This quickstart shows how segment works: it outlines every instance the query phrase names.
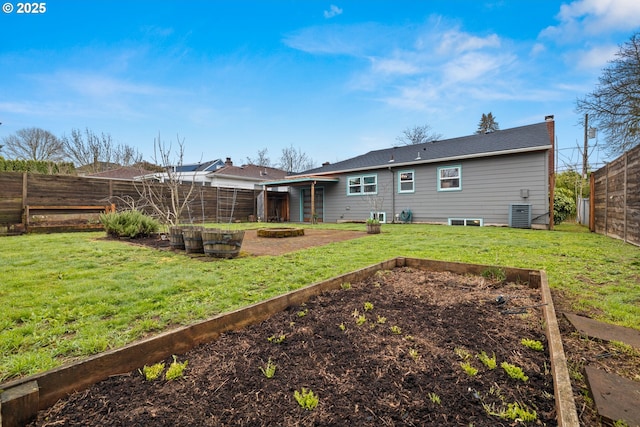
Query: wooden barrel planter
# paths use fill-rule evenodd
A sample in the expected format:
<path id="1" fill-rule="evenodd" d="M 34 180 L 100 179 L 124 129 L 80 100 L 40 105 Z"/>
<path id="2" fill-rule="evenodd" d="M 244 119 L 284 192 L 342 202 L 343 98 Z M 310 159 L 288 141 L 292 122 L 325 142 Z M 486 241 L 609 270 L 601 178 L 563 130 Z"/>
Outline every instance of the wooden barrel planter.
<path id="1" fill-rule="evenodd" d="M 170 241 L 170 247 L 173 249 L 179 249 L 184 250 L 185 248 L 184 240 L 182 232 L 182 227 L 178 226 L 171 226 L 170 229 L 169 239 Z"/>
<path id="2" fill-rule="evenodd" d="M 300 228 L 284 227 L 278 228 L 265 228 L 257 230 L 257 237 L 280 238 L 289 237 L 304 236 L 304 229 Z"/>
<path id="3" fill-rule="evenodd" d="M 243 240 L 245 232 L 244 230 L 235 230 L 205 229 L 202 233 L 204 252 L 206 255 L 219 258 L 234 258 L 238 256 Z"/>
<path id="4" fill-rule="evenodd" d="M 182 232 L 184 241 L 185 249 L 186 253 L 204 253 L 203 246 L 203 242 L 202 235 L 203 227 L 195 226 L 190 226 L 186 227 L 183 227 Z"/>

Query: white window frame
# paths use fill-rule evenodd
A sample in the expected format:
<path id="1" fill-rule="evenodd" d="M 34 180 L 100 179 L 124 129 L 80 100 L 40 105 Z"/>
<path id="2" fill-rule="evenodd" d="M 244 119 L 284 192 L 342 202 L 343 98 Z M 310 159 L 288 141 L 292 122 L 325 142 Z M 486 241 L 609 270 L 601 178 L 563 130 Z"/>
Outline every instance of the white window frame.
<path id="1" fill-rule="evenodd" d="M 448 225 L 453 226 L 478 226 L 482 227 L 483 225 L 483 219 L 481 218 L 448 218 Z M 463 221 L 463 224 L 453 224 L 454 220 L 455 222 L 462 221 Z M 479 225 L 472 224 L 472 225 L 468 224 L 471 222 L 479 222 Z"/>
<path id="2" fill-rule="evenodd" d="M 415 171 L 413 170 L 401 170 L 403 171 L 398 171 L 397 178 L 398 176 L 398 193 L 414 193 L 415 191 Z M 408 183 L 410 182 L 411 184 L 411 189 L 402 189 L 402 183 Z M 403 174 L 411 174 L 411 180 L 407 180 L 403 181 L 402 178 Z"/>
<path id="3" fill-rule="evenodd" d="M 347 196 L 353 196 L 372 195 L 377 194 L 378 185 L 377 182 L 377 174 L 365 174 L 361 175 L 347 176 L 347 187 L 346 185 Z M 367 187 L 372 187 L 370 186 L 374 186 L 374 191 L 366 191 Z M 369 179 L 373 178 L 373 182 L 366 183 L 365 180 Z M 352 184 L 352 180 L 358 180 L 358 184 Z M 352 189 L 356 189 L 356 188 L 360 190 L 352 193 Z"/>
<path id="4" fill-rule="evenodd" d="M 437 190 L 445 192 L 448 191 L 462 191 L 462 171 L 461 165 L 452 165 L 450 166 L 443 166 L 437 168 Z M 442 187 L 442 181 L 443 181 L 442 175 L 442 171 L 446 170 L 450 170 L 452 169 L 457 169 L 458 173 L 457 177 L 447 177 L 443 180 L 452 180 L 458 179 L 458 187 Z"/>

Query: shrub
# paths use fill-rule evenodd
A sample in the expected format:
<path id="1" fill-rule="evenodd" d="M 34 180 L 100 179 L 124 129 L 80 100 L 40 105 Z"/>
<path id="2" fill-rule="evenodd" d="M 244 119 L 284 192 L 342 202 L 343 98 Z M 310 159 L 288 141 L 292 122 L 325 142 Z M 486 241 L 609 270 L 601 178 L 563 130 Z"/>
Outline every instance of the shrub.
<path id="1" fill-rule="evenodd" d="M 568 190 L 564 188 L 556 188 L 554 192 L 554 207 L 553 205 L 554 224 L 559 224 L 569 217 L 576 214 L 576 203 L 573 198 L 573 194 Z"/>
<path id="2" fill-rule="evenodd" d="M 100 221 L 105 228 L 107 234 L 117 237 L 123 237 L 134 238 L 148 235 L 159 230 L 160 226 L 158 221 L 136 210 L 131 210 L 127 211 L 104 213 L 100 215 Z"/>

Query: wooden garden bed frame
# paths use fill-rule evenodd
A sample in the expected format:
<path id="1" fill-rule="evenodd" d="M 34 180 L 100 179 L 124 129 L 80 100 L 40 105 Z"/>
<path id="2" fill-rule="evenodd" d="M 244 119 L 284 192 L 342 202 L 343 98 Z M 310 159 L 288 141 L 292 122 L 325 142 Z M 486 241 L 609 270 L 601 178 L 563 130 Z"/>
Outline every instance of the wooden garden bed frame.
<path id="1" fill-rule="evenodd" d="M 103 225 L 99 222 L 89 222 L 87 218 L 78 217 L 77 214 L 94 214 L 115 212 L 115 204 L 110 204 L 106 205 L 76 205 L 72 206 L 60 205 L 24 205 L 23 221 L 25 232 L 55 232 L 78 231 L 103 230 Z M 41 212 L 44 217 L 46 212 L 54 212 L 56 219 L 40 221 L 33 221 L 33 216 Z M 67 220 L 60 221 L 59 217 L 67 214 L 76 216 Z"/>
<path id="2" fill-rule="evenodd" d="M 305 287 L 267 300 L 147 339 L 39 374 L 0 384 L 0 427 L 19 427 L 35 418 L 38 411 L 50 407 L 58 400 L 111 376 L 130 372 L 145 365 L 156 363 L 174 354 L 182 354 L 200 344 L 215 340 L 224 332 L 235 330 L 260 322 L 290 306 L 300 305 L 312 297 L 328 290 L 339 289 L 343 283 L 360 281 L 380 270 L 388 270 L 398 267 L 407 267 L 435 271 L 446 271 L 454 273 L 480 275 L 489 269 L 499 268 L 505 272 L 507 281 L 521 283 L 540 290 L 553 379 L 558 425 L 562 427 L 580 427 L 565 355 L 547 277 L 545 271 L 398 257 L 320 282 Z"/>

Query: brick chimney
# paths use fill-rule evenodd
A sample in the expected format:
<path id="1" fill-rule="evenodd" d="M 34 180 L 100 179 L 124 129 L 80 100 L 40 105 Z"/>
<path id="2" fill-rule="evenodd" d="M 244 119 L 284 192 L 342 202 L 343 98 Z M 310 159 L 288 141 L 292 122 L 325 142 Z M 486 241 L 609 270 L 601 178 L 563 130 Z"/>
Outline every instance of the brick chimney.
<path id="1" fill-rule="evenodd" d="M 230 157 L 227 157 L 225 161 L 225 166 L 233 166 L 233 165 L 232 161 Z"/>

